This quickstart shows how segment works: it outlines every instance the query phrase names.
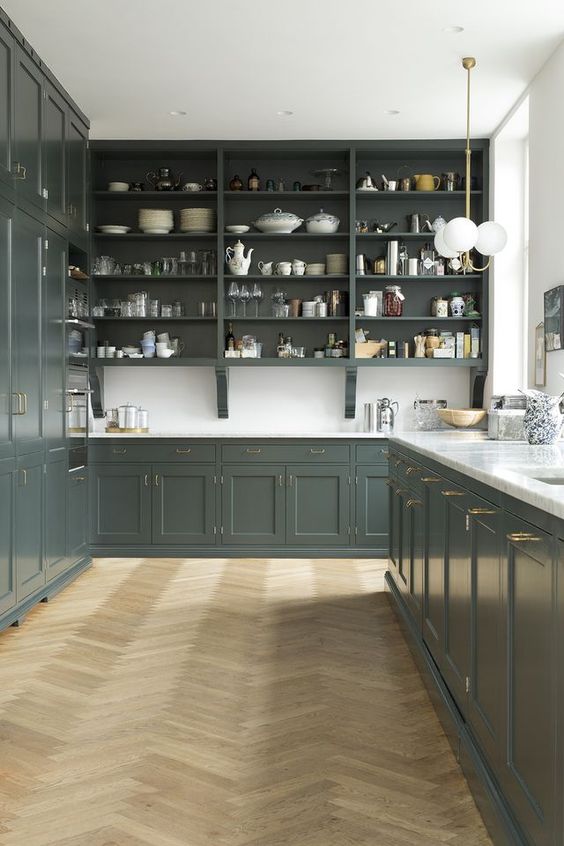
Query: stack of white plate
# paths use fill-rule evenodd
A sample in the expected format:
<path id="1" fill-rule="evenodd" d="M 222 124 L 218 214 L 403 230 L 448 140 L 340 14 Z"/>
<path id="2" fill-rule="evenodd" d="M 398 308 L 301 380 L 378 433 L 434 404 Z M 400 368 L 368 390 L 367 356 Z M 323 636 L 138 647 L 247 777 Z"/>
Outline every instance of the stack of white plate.
<path id="1" fill-rule="evenodd" d="M 180 210 L 180 230 L 183 232 L 214 232 L 216 229 L 216 213 L 214 209 L 208 208 L 185 208 Z"/>
<path id="2" fill-rule="evenodd" d="M 348 270 L 347 266 L 348 258 L 346 254 L 326 254 L 326 269 L 327 275 L 346 275 Z"/>
<path id="3" fill-rule="evenodd" d="M 325 263 L 308 263 L 306 267 L 305 274 L 308 275 L 325 275 Z"/>
<path id="4" fill-rule="evenodd" d="M 306 317 L 310 318 L 315 316 L 315 308 L 316 304 L 315 301 L 302 301 L 302 317 L 306 318 Z"/>
<path id="5" fill-rule="evenodd" d="M 166 234 L 172 231 L 174 227 L 173 211 L 169 209 L 142 209 L 139 209 L 139 229 L 146 234 Z"/>

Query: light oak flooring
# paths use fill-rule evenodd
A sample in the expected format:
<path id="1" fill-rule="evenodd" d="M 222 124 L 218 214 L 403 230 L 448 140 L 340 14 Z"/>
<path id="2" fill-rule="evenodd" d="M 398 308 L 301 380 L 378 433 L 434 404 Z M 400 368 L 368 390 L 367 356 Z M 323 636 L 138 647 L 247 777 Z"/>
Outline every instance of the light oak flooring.
<path id="1" fill-rule="evenodd" d="M 365 560 L 104 559 L 51 602 L 32 611 L 22 627 L 0 634 L 0 843 L 5 846 L 350 846 L 480 846 L 490 843 L 467 786 L 442 731 L 382 588 L 385 563 Z"/>

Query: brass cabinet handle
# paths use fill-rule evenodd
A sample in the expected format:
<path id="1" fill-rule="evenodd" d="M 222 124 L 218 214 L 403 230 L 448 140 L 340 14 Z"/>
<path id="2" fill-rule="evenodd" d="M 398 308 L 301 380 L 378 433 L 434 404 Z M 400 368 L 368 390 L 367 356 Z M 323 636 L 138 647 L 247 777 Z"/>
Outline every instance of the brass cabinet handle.
<path id="1" fill-rule="evenodd" d="M 468 514 L 475 515 L 495 515 L 498 510 L 476 507 L 468 509 Z"/>
<path id="2" fill-rule="evenodd" d="M 385 483 L 388 486 L 393 489 L 394 488 L 394 484 L 391 479 L 387 479 Z"/>
<path id="3" fill-rule="evenodd" d="M 442 480 L 440 478 L 434 477 L 422 477 L 421 481 L 425 483 L 440 483 Z"/>
<path id="4" fill-rule="evenodd" d="M 113 454 L 120 454 L 122 455 L 127 453 L 127 449 L 125 448 L 121 449 L 115 448 L 112 450 Z"/>
<path id="5" fill-rule="evenodd" d="M 192 450 L 191 448 L 176 448 L 176 453 L 180 455 L 190 454 Z"/>
<path id="6" fill-rule="evenodd" d="M 410 475 L 415 472 L 421 472 L 421 468 L 416 467 L 412 466 L 409 466 L 406 470 L 406 474 L 409 475 Z"/>
<path id="7" fill-rule="evenodd" d="M 380 449 L 381 454 L 385 456 L 385 457 L 389 457 L 389 450 L 385 449 L 381 448 L 383 449 Z"/>
<path id="8" fill-rule="evenodd" d="M 18 162 L 14 162 L 13 171 L 13 176 L 17 179 L 25 180 L 27 174 L 25 166 Z"/>
<path id="9" fill-rule="evenodd" d="M 27 393 L 23 392 L 21 394 L 23 406 L 23 411 L 19 412 L 23 415 L 27 414 L 28 408 L 28 400 Z"/>
<path id="10" fill-rule="evenodd" d="M 86 477 L 84 476 L 77 476 L 73 475 L 72 477 L 73 481 L 77 482 L 81 482 L 86 481 Z"/>
<path id="11" fill-rule="evenodd" d="M 145 487 L 149 487 L 149 480 L 147 472 L 144 476 L 144 483 Z"/>
<path id="12" fill-rule="evenodd" d="M 293 480 L 294 478 L 292 474 L 290 474 L 289 477 L 289 486 L 292 487 L 293 485 Z"/>
<path id="13" fill-rule="evenodd" d="M 283 477 L 281 473 L 279 476 L 279 486 L 282 487 L 283 487 Z"/>
<path id="14" fill-rule="evenodd" d="M 23 408 L 22 403 L 22 398 L 23 396 L 21 392 L 13 392 L 13 396 L 16 398 L 17 402 L 17 410 L 12 412 L 15 415 L 21 415 L 24 413 L 22 409 Z"/>
<path id="15" fill-rule="evenodd" d="M 407 509 L 409 509 L 415 506 L 421 506 L 422 502 L 419 500 L 414 499 L 410 499 L 406 502 L 405 507 Z"/>
<path id="16" fill-rule="evenodd" d="M 441 494 L 446 497 L 465 496 L 464 492 L 448 490 L 442 490 Z"/>
<path id="17" fill-rule="evenodd" d="M 310 454 L 323 454 L 326 452 L 325 448 L 310 448 Z"/>
<path id="18" fill-rule="evenodd" d="M 22 469 L 18 472 L 20 472 L 20 486 L 23 486 L 22 487 L 27 485 L 27 471 L 26 469 Z"/>
<path id="19" fill-rule="evenodd" d="M 407 491 L 406 489 L 402 489 L 398 488 L 395 490 L 395 494 L 398 495 L 402 494 L 407 493 Z"/>
<path id="20" fill-rule="evenodd" d="M 155 474 L 154 481 L 155 486 L 158 487 L 159 487 L 159 474 Z"/>
<path id="21" fill-rule="evenodd" d="M 513 532 L 506 535 L 507 539 L 514 542 L 539 542 L 543 539 L 530 533 L 524 532 Z"/>
<path id="22" fill-rule="evenodd" d="M 246 451 L 247 454 L 260 454 L 262 451 L 262 449 L 260 448 L 247 448 Z"/>

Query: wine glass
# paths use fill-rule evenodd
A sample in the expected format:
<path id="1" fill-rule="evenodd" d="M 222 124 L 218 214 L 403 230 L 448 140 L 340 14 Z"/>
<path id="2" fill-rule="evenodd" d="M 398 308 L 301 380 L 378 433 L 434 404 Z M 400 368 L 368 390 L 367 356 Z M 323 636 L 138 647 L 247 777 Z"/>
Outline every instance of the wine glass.
<path id="1" fill-rule="evenodd" d="M 236 303 L 239 298 L 240 294 L 239 287 L 236 281 L 232 281 L 229 285 L 227 293 L 227 299 L 231 302 L 232 308 L 232 312 L 231 316 L 234 317 L 236 316 Z"/>
<path id="2" fill-rule="evenodd" d="M 255 303 L 256 317 L 258 317 L 259 305 L 263 298 L 263 292 L 260 283 L 255 282 L 252 289 L 251 296 Z"/>
<path id="3" fill-rule="evenodd" d="M 246 317 L 246 310 L 247 304 L 251 298 L 251 293 L 249 289 L 245 283 L 243 283 L 239 291 L 239 300 L 242 304 L 243 308 L 243 317 Z"/>

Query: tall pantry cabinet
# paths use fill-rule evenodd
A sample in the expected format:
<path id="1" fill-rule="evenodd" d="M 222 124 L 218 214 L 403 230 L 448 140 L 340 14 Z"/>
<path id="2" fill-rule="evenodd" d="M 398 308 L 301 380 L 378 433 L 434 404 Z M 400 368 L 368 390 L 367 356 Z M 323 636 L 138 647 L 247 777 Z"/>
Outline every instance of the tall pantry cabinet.
<path id="1" fill-rule="evenodd" d="M 87 178 L 88 122 L 6 16 L 0 10 L 0 629 L 20 621 L 31 606 L 53 593 L 89 564 L 85 543 L 77 543 L 76 526 L 86 526 L 86 499 L 69 496 L 75 481 L 67 466 L 71 442 L 66 433 L 66 287 L 69 262 L 88 267 Z M 77 515 L 77 502 L 85 513 Z"/>

